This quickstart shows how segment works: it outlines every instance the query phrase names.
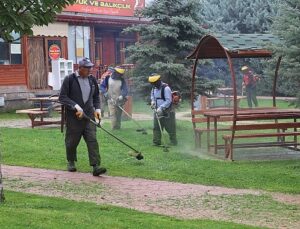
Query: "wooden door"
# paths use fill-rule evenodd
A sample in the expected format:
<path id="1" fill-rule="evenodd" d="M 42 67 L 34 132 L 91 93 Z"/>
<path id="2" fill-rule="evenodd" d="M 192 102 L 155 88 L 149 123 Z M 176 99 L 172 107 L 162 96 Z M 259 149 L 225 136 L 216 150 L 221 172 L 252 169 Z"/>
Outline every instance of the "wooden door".
<path id="1" fill-rule="evenodd" d="M 107 65 L 114 65 L 115 63 L 115 44 L 114 37 L 113 33 L 104 33 L 102 37 L 103 46 L 102 55 L 103 59 L 102 64 Z"/>
<path id="2" fill-rule="evenodd" d="M 47 72 L 45 60 L 44 46 L 44 42 L 42 37 L 31 37 L 29 38 L 28 39 L 28 64 L 29 88 L 32 89 L 45 89 L 48 87 L 47 78 Z"/>

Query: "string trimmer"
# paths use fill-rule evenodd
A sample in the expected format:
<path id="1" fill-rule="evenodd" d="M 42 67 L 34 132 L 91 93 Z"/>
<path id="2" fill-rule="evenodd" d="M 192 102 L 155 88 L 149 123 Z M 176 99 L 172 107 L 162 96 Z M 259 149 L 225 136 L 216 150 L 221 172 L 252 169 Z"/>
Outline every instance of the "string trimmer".
<path id="1" fill-rule="evenodd" d="M 137 160 L 142 160 L 144 158 L 141 152 L 140 152 L 131 146 L 126 143 L 121 139 L 111 133 L 107 130 L 101 126 L 100 119 L 99 122 L 97 122 L 89 117 L 85 114 L 83 114 L 83 117 L 87 119 L 91 122 L 97 127 L 101 129 L 109 135 L 117 140 L 135 152 L 133 153 L 131 153 L 130 156 L 134 156 Z"/>
<path id="2" fill-rule="evenodd" d="M 137 132 L 142 132 L 142 134 L 146 135 L 147 133 L 145 129 L 141 127 L 141 125 L 134 119 L 132 117 L 126 110 L 125 112 L 125 108 L 124 110 L 121 105 L 117 104 L 117 102 L 112 99 L 111 100 L 114 105 L 115 105 L 124 112 L 124 114 L 128 117 L 137 125 L 139 129 L 136 129 Z"/>
<path id="3" fill-rule="evenodd" d="M 153 111 L 155 115 L 158 122 L 159 127 L 161 134 L 163 146 L 163 151 L 165 152 L 169 152 L 168 146 L 166 144 L 165 136 L 162 128 L 159 115 L 158 115 L 156 110 L 154 108 Z"/>

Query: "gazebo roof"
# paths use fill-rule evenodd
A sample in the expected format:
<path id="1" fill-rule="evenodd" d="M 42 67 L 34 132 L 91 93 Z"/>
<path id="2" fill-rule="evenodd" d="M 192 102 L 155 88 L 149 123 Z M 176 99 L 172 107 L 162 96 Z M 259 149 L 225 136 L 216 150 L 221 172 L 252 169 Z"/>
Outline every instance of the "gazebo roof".
<path id="1" fill-rule="evenodd" d="M 249 57 L 253 58 L 260 57 L 272 57 L 272 51 L 268 50 L 268 46 L 273 43 L 280 43 L 280 39 L 272 34 L 228 34 L 224 35 L 206 35 L 202 38 L 194 51 L 186 58 L 191 59 L 195 59 L 226 58 L 225 50 L 231 58 L 245 58 Z"/>

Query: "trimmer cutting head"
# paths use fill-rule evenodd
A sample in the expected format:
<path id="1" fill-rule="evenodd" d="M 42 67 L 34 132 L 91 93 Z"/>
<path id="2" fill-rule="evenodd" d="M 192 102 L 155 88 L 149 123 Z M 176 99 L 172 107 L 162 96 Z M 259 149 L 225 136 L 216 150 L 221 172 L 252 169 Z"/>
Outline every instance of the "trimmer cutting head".
<path id="1" fill-rule="evenodd" d="M 134 152 L 130 152 L 129 155 L 134 157 L 138 160 L 140 160 L 144 159 L 144 158 L 141 152 L 136 151 Z"/>
<path id="2" fill-rule="evenodd" d="M 144 158 L 142 154 L 139 152 L 136 156 L 137 161 L 138 160 L 142 160 Z"/>

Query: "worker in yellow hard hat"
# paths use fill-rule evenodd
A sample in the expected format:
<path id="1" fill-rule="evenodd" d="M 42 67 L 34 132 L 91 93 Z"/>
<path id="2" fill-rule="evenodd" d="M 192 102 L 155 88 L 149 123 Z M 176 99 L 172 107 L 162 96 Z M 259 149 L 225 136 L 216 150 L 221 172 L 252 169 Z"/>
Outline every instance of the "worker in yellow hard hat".
<path id="1" fill-rule="evenodd" d="M 243 78 L 242 91 L 244 87 L 246 91 L 247 102 L 249 108 L 252 108 L 252 102 L 256 108 L 257 106 L 258 108 L 258 103 L 256 95 L 256 85 L 260 78 L 255 74 L 251 71 L 249 67 L 245 65 L 245 66 L 242 67 L 241 70 L 243 74 Z"/>
<path id="2" fill-rule="evenodd" d="M 100 89 L 104 96 L 107 98 L 108 104 L 109 109 L 111 117 L 111 121 L 112 129 L 119 129 L 121 128 L 121 124 L 122 108 L 127 100 L 128 90 L 126 82 L 124 78 L 125 70 L 126 69 L 120 66 L 118 66 L 113 69 L 112 74 L 107 76 L 103 81 L 100 86 Z"/>
<path id="3" fill-rule="evenodd" d="M 151 107 L 154 112 L 154 117 L 153 140 L 153 145 L 158 146 L 162 144 L 162 132 L 165 128 L 169 135 L 170 143 L 173 145 L 177 145 L 176 129 L 175 114 L 175 110 L 172 106 L 172 93 L 171 89 L 168 84 L 161 81 L 161 76 L 155 73 L 148 77 L 148 82 L 152 84 L 151 97 Z M 167 144 L 164 141 L 163 144 Z"/>

